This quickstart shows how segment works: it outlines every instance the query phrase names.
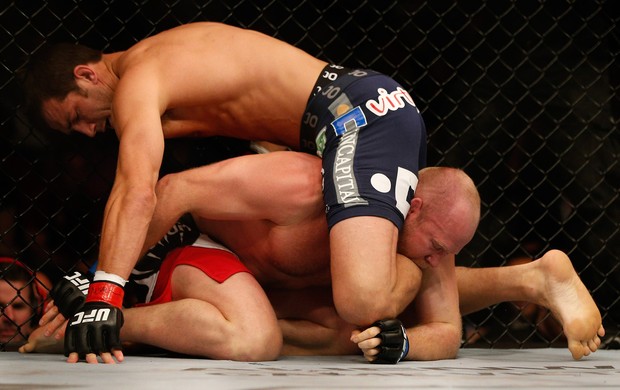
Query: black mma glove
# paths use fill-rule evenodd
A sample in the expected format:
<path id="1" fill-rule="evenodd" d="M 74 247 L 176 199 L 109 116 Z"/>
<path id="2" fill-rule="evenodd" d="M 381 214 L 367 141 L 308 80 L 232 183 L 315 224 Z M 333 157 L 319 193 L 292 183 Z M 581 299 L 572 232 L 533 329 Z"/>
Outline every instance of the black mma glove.
<path id="1" fill-rule="evenodd" d="M 67 319 L 71 318 L 74 314 L 80 310 L 84 304 L 90 283 L 89 278 L 75 270 L 73 275 L 66 275 L 57 283 L 55 285 L 50 292 L 50 296 L 51 296 L 60 313 Z"/>
<path id="2" fill-rule="evenodd" d="M 200 232 L 191 214 L 184 214 L 157 243 L 150 248 L 138 264 L 136 268 L 139 268 L 142 263 L 151 259 L 159 260 L 160 262 L 164 260 L 168 253 L 177 248 L 191 245 L 198 239 Z"/>
<path id="3" fill-rule="evenodd" d="M 90 353 L 99 354 L 103 352 L 109 352 L 113 349 L 121 349 L 120 330 L 124 321 L 121 308 L 124 292 L 122 285 L 106 280 L 96 280 L 91 283 L 85 305 L 70 320 L 66 330 L 64 352 L 66 357 L 73 352 L 77 352 L 80 358 Z"/>
<path id="4" fill-rule="evenodd" d="M 390 319 L 375 322 L 373 325 L 379 327 L 381 331 L 376 337 L 381 339 L 381 344 L 377 347 L 379 351 L 373 363 L 386 364 L 395 364 L 402 360 L 407 354 L 409 350 L 409 343 L 405 328 L 400 320 L 396 319 Z"/>

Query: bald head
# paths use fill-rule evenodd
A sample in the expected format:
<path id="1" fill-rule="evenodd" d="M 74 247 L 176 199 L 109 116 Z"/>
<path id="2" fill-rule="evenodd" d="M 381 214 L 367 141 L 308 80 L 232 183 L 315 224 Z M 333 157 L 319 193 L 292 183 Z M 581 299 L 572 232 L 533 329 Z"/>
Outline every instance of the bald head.
<path id="1" fill-rule="evenodd" d="M 479 217 L 480 207 L 480 198 L 476 187 L 472 180 L 465 172 L 460 169 L 447 167 L 428 167 L 419 171 L 419 182 L 416 191 L 416 195 L 431 203 L 432 207 L 439 205 L 444 209 L 449 204 L 459 201 L 464 201 Z"/>
<path id="2" fill-rule="evenodd" d="M 454 236 L 461 248 L 470 241 L 475 233 L 480 217 L 480 197 L 476 187 L 471 178 L 463 171 L 459 169 L 446 167 L 429 167 L 419 171 L 419 181 L 414 197 L 422 199 L 423 203 L 420 216 L 423 220 L 429 218 L 441 220 Z"/>

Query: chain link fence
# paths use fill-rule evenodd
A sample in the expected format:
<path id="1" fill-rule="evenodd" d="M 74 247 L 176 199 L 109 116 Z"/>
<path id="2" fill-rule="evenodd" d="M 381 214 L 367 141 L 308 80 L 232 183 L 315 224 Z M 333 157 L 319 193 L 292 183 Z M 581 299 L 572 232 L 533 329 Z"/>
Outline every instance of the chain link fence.
<path id="1" fill-rule="evenodd" d="M 28 269 L 24 282 L 9 281 L 9 268 L 20 266 L 8 260 L 0 263 L 0 284 L 7 281 L 14 296 L 2 299 L 1 322 L 16 330 L 14 335 L 0 341 L 0 350 L 5 350 L 27 333 L 40 311 L 38 305 L 46 286 L 74 268 L 84 270 L 96 259 L 103 209 L 114 175 L 117 141 L 112 134 L 101 135 L 96 144 L 84 136 L 62 136 L 34 128 L 20 112 L 15 73 L 44 42 L 77 42 L 106 51 L 124 50 L 141 39 L 180 24 L 209 20 L 254 29 L 284 40 L 326 61 L 351 67 L 367 67 L 386 73 L 408 88 L 423 113 L 429 133 L 429 165 L 461 166 L 477 183 L 484 205 L 478 234 L 457 258 L 465 266 L 496 266 L 537 257 L 552 247 L 566 251 L 601 309 L 608 335 L 604 348 L 618 347 L 620 316 L 620 195 L 620 136 L 617 130 L 620 107 L 618 88 L 620 73 L 615 60 L 619 53 L 618 14 L 611 1 L 577 0 L 534 1 L 302 0 L 140 0 L 12 0 L 0 4 L 0 256 L 17 259 Z M 547 313 L 534 307 L 503 304 L 465 317 L 464 346 L 516 347 L 561 344 L 563 339 Z M 220 138 L 197 141 L 167 140 L 162 174 L 233 156 L 246 148 L 243 142 Z M 20 300 L 28 304 L 27 320 L 17 320 L 9 307 Z"/>

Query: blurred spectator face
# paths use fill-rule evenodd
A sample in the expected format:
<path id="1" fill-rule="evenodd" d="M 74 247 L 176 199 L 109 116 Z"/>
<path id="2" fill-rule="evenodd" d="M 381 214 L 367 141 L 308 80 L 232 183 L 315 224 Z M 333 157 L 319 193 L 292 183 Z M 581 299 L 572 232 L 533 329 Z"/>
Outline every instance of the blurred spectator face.
<path id="1" fill-rule="evenodd" d="M 32 322 L 35 312 L 31 304 L 34 300 L 32 294 L 32 288 L 24 281 L 12 281 L 0 279 L 0 305 L 1 309 L 0 316 L 0 344 L 20 344 L 24 342 L 33 329 Z"/>

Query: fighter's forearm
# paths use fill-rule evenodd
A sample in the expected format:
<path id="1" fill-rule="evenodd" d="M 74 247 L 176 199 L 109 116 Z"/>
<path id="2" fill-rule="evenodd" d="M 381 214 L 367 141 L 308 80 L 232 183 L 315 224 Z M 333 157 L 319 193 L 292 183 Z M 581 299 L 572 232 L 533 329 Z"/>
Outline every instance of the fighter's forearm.
<path id="1" fill-rule="evenodd" d="M 401 315 L 407 325 L 416 324 L 407 329 L 410 345 L 409 352 L 406 359 L 413 360 L 431 360 L 455 358 L 461 343 L 462 326 L 460 313 L 458 308 L 459 304 L 455 267 L 454 265 L 455 259 L 453 255 L 448 255 L 440 260 L 439 264 L 435 267 L 429 267 L 424 270 L 422 284 L 417 296 L 410 309 Z"/>
<path id="2" fill-rule="evenodd" d="M 127 279 L 139 257 L 155 207 L 156 199 L 153 191 L 134 189 L 130 191 L 113 190 L 107 204 L 102 231 L 98 269 Z"/>
<path id="3" fill-rule="evenodd" d="M 393 296 L 395 297 L 396 311 L 397 315 L 403 312 L 414 299 L 418 293 L 422 282 L 422 272 L 416 264 L 408 258 L 397 253 L 396 258 L 396 263 L 397 277 L 393 292 Z"/>
<path id="4" fill-rule="evenodd" d="M 420 361 L 450 359 L 456 358 L 461 342 L 461 328 L 460 324 L 452 323 L 431 323 L 407 328 L 407 333 L 409 340 L 409 351 L 404 360 L 416 360 Z"/>

